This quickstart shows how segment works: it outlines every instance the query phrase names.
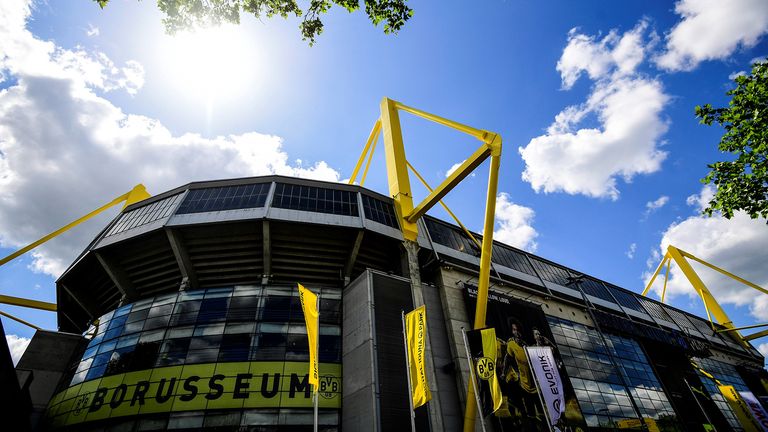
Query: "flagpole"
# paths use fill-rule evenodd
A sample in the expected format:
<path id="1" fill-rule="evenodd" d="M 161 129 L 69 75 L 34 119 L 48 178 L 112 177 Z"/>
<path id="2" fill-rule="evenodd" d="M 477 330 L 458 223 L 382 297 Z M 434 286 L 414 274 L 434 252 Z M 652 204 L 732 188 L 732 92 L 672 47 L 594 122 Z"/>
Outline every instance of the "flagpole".
<path id="1" fill-rule="evenodd" d="M 708 424 L 712 425 L 714 430 L 716 431 L 714 424 L 709 417 L 709 416 L 706 411 L 701 404 L 698 398 L 694 392 L 687 379 L 684 376 L 683 380 L 690 392 L 696 402 L 699 409 L 700 409 L 708 423 Z"/>
<path id="2" fill-rule="evenodd" d="M 481 428 L 483 432 L 486 432 L 485 421 L 485 416 L 483 415 L 482 406 L 480 399 L 479 392 L 474 372 L 474 368 L 471 355 L 469 350 L 468 345 L 465 328 L 461 326 L 461 331 L 467 359 L 469 365 L 470 379 L 472 383 L 473 391 L 475 397 L 475 401 L 477 405 L 480 416 Z M 473 429 L 474 431 L 474 424 Z"/>
<path id="3" fill-rule="evenodd" d="M 401 318 L 403 330 L 403 336 L 405 353 L 406 369 L 407 375 L 408 393 L 408 397 L 410 413 L 411 431 L 414 432 L 416 431 L 415 424 L 415 411 L 413 405 L 413 393 L 411 385 L 410 364 L 410 358 L 408 349 L 407 338 L 407 332 L 405 320 L 405 316 L 404 311 L 401 310 Z"/>
<path id="4" fill-rule="evenodd" d="M 542 393 L 531 362 L 529 352 L 526 346 L 524 350 L 529 369 L 530 370 L 532 379 L 534 382 L 536 389 L 544 414 L 547 425 L 550 432 L 553 432 L 553 426 L 549 417 L 547 406 L 544 401 Z"/>
<path id="5" fill-rule="evenodd" d="M 319 339 L 320 334 L 319 329 L 319 322 L 320 300 L 319 294 L 316 298 L 316 310 L 318 311 L 317 322 L 317 329 L 316 352 L 317 356 L 318 380 L 319 378 Z M 318 432 L 318 410 L 319 400 L 318 388 L 319 382 L 318 385 L 315 385 L 314 394 L 314 432 Z"/>

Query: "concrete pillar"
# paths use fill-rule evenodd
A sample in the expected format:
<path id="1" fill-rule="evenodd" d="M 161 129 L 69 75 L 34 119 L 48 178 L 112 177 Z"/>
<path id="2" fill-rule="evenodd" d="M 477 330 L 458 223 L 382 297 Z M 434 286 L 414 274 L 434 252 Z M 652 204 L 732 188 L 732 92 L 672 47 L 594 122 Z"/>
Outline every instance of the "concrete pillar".
<path id="1" fill-rule="evenodd" d="M 426 346 L 426 358 L 429 360 L 427 366 L 427 378 L 432 395 L 432 399 L 428 404 L 430 423 L 433 431 L 440 431 L 444 430 L 441 410 L 440 397 L 434 359 L 432 355 L 431 340 L 428 330 L 425 344 Z M 405 258 L 407 262 L 409 273 L 413 303 L 415 308 L 425 304 L 424 295 L 421 281 L 420 268 L 418 257 L 419 247 L 418 243 L 414 241 L 406 240 L 403 243 L 406 254 Z M 426 315 L 429 316 L 429 310 Z"/>

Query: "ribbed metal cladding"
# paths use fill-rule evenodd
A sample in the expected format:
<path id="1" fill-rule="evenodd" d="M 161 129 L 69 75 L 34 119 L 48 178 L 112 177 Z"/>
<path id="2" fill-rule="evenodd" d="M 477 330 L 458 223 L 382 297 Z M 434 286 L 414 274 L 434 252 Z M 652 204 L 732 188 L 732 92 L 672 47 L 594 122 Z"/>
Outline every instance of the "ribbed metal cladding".
<path id="1" fill-rule="evenodd" d="M 410 426 L 407 375 L 405 368 L 405 354 L 404 350 L 401 311 L 409 311 L 413 309 L 410 284 L 405 281 L 397 280 L 376 274 L 372 274 L 375 312 L 376 350 L 378 373 L 381 431 L 409 430 Z M 428 418 L 424 409 L 416 409 L 417 431 L 429 431 Z"/>

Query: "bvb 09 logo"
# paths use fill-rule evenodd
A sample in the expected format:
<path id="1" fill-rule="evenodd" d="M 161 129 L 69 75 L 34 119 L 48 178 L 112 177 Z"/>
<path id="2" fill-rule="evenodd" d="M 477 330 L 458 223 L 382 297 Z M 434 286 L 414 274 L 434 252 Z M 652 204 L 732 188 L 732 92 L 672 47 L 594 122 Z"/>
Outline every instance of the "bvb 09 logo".
<path id="1" fill-rule="evenodd" d="M 477 360 L 476 367 L 478 376 L 483 380 L 488 380 L 494 375 L 495 369 L 495 362 L 491 359 L 487 357 L 482 357 Z"/>
<path id="2" fill-rule="evenodd" d="M 330 399 L 334 397 L 340 393 L 340 382 L 337 377 L 331 376 L 325 375 L 327 376 L 321 376 L 319 380 L 319 394 L 326 399 Z"/>

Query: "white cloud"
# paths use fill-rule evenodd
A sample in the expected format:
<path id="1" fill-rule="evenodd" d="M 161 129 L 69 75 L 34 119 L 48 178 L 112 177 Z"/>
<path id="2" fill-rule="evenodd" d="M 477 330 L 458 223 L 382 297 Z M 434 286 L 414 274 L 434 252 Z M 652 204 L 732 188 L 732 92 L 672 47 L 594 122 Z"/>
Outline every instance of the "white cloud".
<path id="1" fill-rule="evenodd" d="M 569 34 L 569 42 L 557 66 L 561 74 L 564 88 L 569 88 L 584 71 L 596 81 L 588 100 L 580 105 L 567 107 L 558 114 L 546 134 L 533 139 L 519 151 L 526 164 L 522 177 L 538 192 L 563 192 L 603 198 L 618 199 L 617 178 L 630 182 L 635 175 L 652 173 L 659 170 L 667 154 L 659 149 L 661 136 L 666 132 L 668 125 L 661 117 L 661 113 L 669 98 L 665 93 L 660 82 L 637 73 L 636 68 L 653 44 L 653 35 L 645 39 L 647 24 L 642 20 L 637 26 L 620 37 L 614 30 L 601 40 L 579 34 L 572 30 Z M 588 127 L 587 122 L 595 118 L 599 127 Z"/>
<path id="2" fill-rule="evenodd" d="M 464 160 L 461 160 L 463 161 L 454 164 L 446 171 L 445 175 L 446 179 L 448 177 L 461 166 L 464 162 Z"/>
<path id="3" fill-rule="evenodd" d="M 728 79 L 730 80 L 734 80 L 736 77 L 741 76 L 746 76 L 748 72 L 744 71 L 736 71 L 738 72 L 734 72 L 728 75 Z"/>
<path id="4" fill-rule="evenodd" d="M 89 23 L 88 28 L 87 30 L 86 28 L 86 34 L 88 37 L 92 37 L 99 36 L 100 34 L 100 28 L 96 27 Z"/>
<path id="5" fill-rule="evenodd" d="M 670 225 L 664 233 L 660 243 L 658 252 L 665 253 L 668 245 L 672 245 L 734 274 L 763 287 L 768 286 L 768 269 L 765 265 L 768 260 L 768 232 L 765 219 L 752 219 L 746 214 L 739 212 L 730 220 L 718 216 L 706 217 L 696 215 Z M 717 273 L 693 261 L 693 266 L 706 285 L 721 304 L 729 304 L 739 306 L 749 306 L 750 312 L 754 317 L 764 320 L 768 319 L 768 296 Z M 667 290 L 667 297 L 687 296 L 696 301 L 700 301 L 690 284 L 677 266 L 673 263 Z M 694 207 L 697 214 L 712 196 L 713 190 L 709 187 L 704 187 L 700 194 L 690 197 L 687 202 Z M 663 284 L 663 276 L 654 283 L 653 290 L 660 296 Z M 656 265 L 662 256 L 657 254 Z M 648 281 L 650 274 L 645 274 L 644 279 Z"/>
<path id="6" fill-rule="evenodd" d="M 537 243 L 535 240 L 538 236 L 537 232 L 532 226 L 535 212 L 530 208 L 513 203 L 507 193 L 502 192 L 497 197 L 495 210 L 497 227 L 494 231 L 494 239 L 512 246 L 532 252 L 536 251 Z"/>
<path id="7" fill-rule="evenodd" d="M 12 334 L 6 335 L 6 339 L 11 355 L 14 366 L 16 365 L 24 353 L 31 340 L 30 338 L 20 337 L 16 335 Z"/>
<path id="8" fill-rule="evenodd" d="M 768 343 L 764 343 L 762 344 L 761 344 L 757 347 L 759 352 L 766 358 L 768 359 Z"/>
<path id="9" fill-rule="evenodd" d="M 194 134 L 174 135 L 157 120 L 143 116 L 127 114 L 94 92 L 123 89 L 130 93 L 139 89 L 144 80 L 141 65 L 132 61 L 119 69 L 103 54 L 61 48 L 35 38 L 24 26 L 30 12 L 29 3 L 1 2 L 0 8 L 0 69 L 17 77 L 17 84 L 0 92 L 0 244 L 6 247 L 19 246 L 30 242 L 128 190 L 136 183 L 143 182 L 152 194 L 196 180 L 271 174 L 279 174 L 339 181 L 339 173 L 322 161 L 312 165 L 290 165 L 280 137 L 254 132 L 209 138 Z M 34 251 L 32 269 L 57 276 L 104 224 L 93 221 L 40 247 Z"/>
<path id="10" fill-rule="evenodd" d="M 556 68 L 561 75 L 563 88 L 570 89 L 584 71 L 594 80 L 604 77 L 610 73 L 621 75 L 632 74 L 644 58 L 646 52 L 655 41 L 653 35 L 647 46 L 643 36 L 648 26 L 647 21 L 642 20 L 636 27 L 620 36 L 617 30 L 610 31 L 608 35 L 597 41 L 595 37 L 578 33 L 576 28 L 570 30 L 568 43 L 559 60 Z"/>
<path id="11" fill-rule="evenodd" d="M 667 204 L 669 200 L 669 196 L 660 196 L 659 198 L 653 201 L 646 202 L 645 211 L 643 217 L 644 219 L 657 210 L 661 208 Z"/>
<path id="12" fill-rule="evenodd" d="M 463 160 L 459 162 L 454 164 L 446 171 L 445 175 L 446 179 L 448 177 L 462 165 L 465 161 L 466 160 Z M 474 172 L 470 173 L 469 177 L 474 177 L 476 176 L 476 172 L 472 171 Z"/>
<path id="13" fill-rule="evenodd" d="M 629 259 L 633 259 L 635 255 L 637 247 L 637 244 L 635 243 L 631 243 L 633 244 L 630 244 L 629 248 L 625 253 L 625 254 Z"/>
<path id="14" fill-rule="evenodd" d="M 666 36 L 666 51 L 656 58 L 657 65 L 664 69 L 673 71 L 694 69 L 701 61 L 727 58 L 739 47 L 748 48 L 757 44 L 761 37 L 768 32 L 768 3 L 764 0 L 679 0 L 675 6 L 675 12 L 683 18 Z"/>

